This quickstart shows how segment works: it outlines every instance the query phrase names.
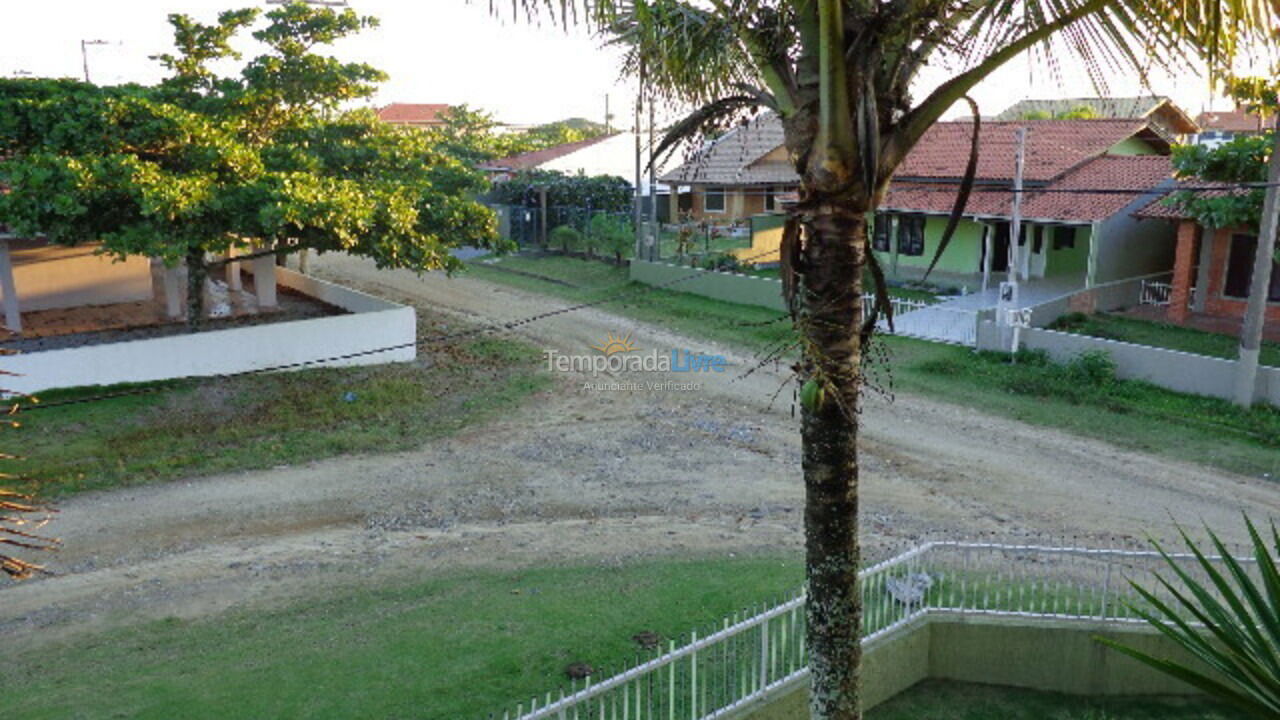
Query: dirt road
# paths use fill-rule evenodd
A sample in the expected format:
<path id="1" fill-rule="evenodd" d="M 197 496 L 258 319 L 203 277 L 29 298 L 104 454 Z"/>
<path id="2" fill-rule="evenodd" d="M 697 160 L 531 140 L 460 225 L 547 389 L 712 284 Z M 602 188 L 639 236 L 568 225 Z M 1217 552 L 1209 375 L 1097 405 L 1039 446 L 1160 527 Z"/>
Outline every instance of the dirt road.
<path id="1" fill-rule="evenodd" d="M 295 466 L 80 496 L 67 501 L 53 530 L 67 542 L 53 577 L 0 590 L 0 631 L 14 641 L 53 638 L 87 629 L 158 616 L 197 616 L 324 591 L 342 583 L 392 581 L 403 575 L 470 567 L 586 561 L 613 562 L 657 554 L 798 551 L 803 541 L 797 423 L 790 415 L 790 391 L 770 403 L 784 376 L 770 369 L 741 377 L 753 360 L 713 344 L 589 309 L 521 327 L 519 333 L 546 350 L 587 355 L 609 335 L 628 335 L 640 350 L 678 348 L 727 356 L 730 372 L 696 374 L 697 390 L 586 390 L 585 382 L 642 383 L 676 378 L 646 372 L 603 377 L 561 372 L 555 386 L 505 418 L 411 452 L 340 458 Z M 927 537 L 1040 534 L 1104 543 L 1112 536 L 1168 535 L 1172 519 L 1193 524 L 1204 521 L 1235 535 L 1243 507 L 1256 515 L 1280 512 L 1280 489 L 1263 481 L 1149 456 L 919 398 L 899 397 L 892 404 L 873 396 L 866 401 L 862 498 L 867 542 L 883 549 Z M 564 304 L 473 279 L 379 271 L 361 260 L 328 256 L 315 263 L 321 276 L 475 320 L 504 322 Z"/>

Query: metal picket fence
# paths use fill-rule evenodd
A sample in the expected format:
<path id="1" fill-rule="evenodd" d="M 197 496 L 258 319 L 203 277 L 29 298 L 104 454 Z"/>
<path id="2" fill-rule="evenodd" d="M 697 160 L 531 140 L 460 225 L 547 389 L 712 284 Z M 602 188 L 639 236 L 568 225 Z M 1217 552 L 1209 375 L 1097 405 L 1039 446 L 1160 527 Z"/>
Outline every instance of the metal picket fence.
<path id="1" fill-rule="evenodd" d="M 978 314 L 972 309 L 952 307 L 944 303 L 932 303 L 927 301 L 896 298 L 891 298 L 894 319 L 893 334 L 901 336 L 972 347 L 976 345 Z M 869 314 L 875 301 L 875 295 L 865 294 L 862 299 L 864 316 Z M 884 332 L 889 332 L 889 325 L 886 319 L 881 319 L 877 327 Z"/>
<path id="2" fill-rule="evenodd" d="M 1126 623 L 1144 623 L 1132 608 L 1142 606 L 1130 582 L 1156 590 L 1156 573 L 1173 578 L 1159 552 L 1145 550 L 945 541 L 926 543 L 864 570 L 859 575 L 863 612 L 864 643 L 871 642 L 928 615 L 984 615 Z M 619 674 L 597 681 L 586 680 L 516 705 L 491 717 L 512 720 L 706 720 L 723 717 L 780 688 L 802 681 L 808 674 L 805 644 L 804 594 L 746 618 L 725 618 L 721 629 L 678 646 L 673 643 L 652 657 Z M 1197 582 L 1208 580 L 1190 554 L 1170 553 Z M 1237 559 L 1254 575 L 1257 568 L 1252 558 L 1240 553 Z M 1173 600 L 1168 590 L 1155 593 L 1163 601 Z"/>

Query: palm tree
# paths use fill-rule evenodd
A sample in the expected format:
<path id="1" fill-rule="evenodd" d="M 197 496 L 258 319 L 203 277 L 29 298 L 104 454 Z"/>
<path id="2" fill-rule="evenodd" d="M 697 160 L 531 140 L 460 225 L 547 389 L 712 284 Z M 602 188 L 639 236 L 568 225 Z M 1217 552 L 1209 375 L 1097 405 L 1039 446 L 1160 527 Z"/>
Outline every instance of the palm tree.
<path id="1" fill-rule="evenodd" d="M 984 78 L 1016 56 L 1028 50 L 1074 57 L 1099 84 L 1110 68 L 1187 64 L 1198 56 L 1224 68 L 1239 47 L 1261 41 L 1280 13 L 1276 0 L 510 0 L 491 0 L 492 9 L 586 24 L 626 50 L 626 69 L 639 75 L 663 99 L 697 108 L 664 139 L 663 147 L 762 107 L 781 116 L 786 146 L 801 181 L 799 203 L 790 211 L 783 237 L 783 276 L 801 345 L 803 475 L 806 489 L 807 638 L 812 672 L 810 706 L 813 719 L 844 720 L 860 717 L 858 686 L 861 611 L 855 576 L 859 566 L 857 433 L 862 351 L 876 317 L 862 317 L 863 267 L 869 267 L 884 301 L 883 281 L 868 247 L 867 216 L 878 206 L 896 168 L 929 127 Z M 942 57 L 958 67 L 953 76 L 916 102 L 910 90 L 924 64 Z M 966 192 L 960 192 L 951 225 L 958 219 Z"/>

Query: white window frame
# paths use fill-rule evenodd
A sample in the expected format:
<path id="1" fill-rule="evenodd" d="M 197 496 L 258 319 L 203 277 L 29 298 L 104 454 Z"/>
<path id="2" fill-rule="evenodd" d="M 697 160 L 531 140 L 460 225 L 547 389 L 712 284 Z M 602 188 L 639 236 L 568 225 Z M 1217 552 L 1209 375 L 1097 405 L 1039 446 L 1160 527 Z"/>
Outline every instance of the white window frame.
<path id="1" fill-rule="evenodd" d="M 723 186 L 707 186 L 704 191 L 704 197 L 703 210 L 707 213 L 724 214 L 727 210 L 727 189 Z M 710 201 L 713 196 L 719 196 L 720 208 L 712 208 Z"/>

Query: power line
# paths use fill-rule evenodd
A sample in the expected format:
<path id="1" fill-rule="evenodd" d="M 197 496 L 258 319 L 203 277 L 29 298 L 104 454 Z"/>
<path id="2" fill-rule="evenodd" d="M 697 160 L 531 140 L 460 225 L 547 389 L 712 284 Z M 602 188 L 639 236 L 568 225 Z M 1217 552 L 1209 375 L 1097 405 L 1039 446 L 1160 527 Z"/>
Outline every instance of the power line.
<path id="1" fill-rule="evenodd" d="M 642 295 L 701 277 L 704 273 L 698 272 L 655 285 L 646 285 L 592 300 L 502 323 L 497 323 L 452 333 L 441 334 L 411 342 L 361 351 L 237 372 L 161 381 L 141 387 L 58 401 L 34 403 L 18 403 L 22 412 L 28 412 L 84 404 L 118 398 L 140 396 L 173 389 L 185 383 L 194 385 L 273 372 L 297 369 L 411 348 L 422 348 L 494 332 L 508 331 L 539 321 L 605 304 L 635 295 Z M 745 258 L 744 263 L 776 253 L 772 250 Z"/>

